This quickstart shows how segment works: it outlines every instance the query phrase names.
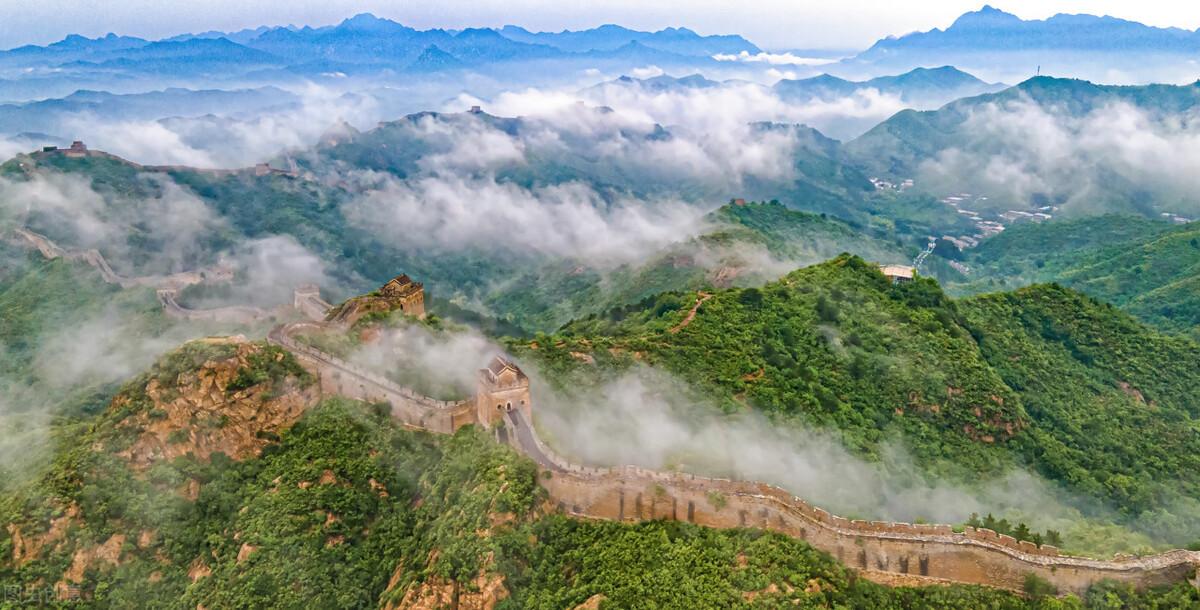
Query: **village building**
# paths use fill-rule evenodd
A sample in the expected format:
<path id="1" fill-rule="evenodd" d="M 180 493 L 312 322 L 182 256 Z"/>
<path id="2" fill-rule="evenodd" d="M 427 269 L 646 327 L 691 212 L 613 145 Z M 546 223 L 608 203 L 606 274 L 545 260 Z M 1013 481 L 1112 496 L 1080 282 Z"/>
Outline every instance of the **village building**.
<path id="1" fill-rule="evenodd" d="M 888 264 L 879 266 L 880 272 L 894 283 L 898 283 L 912 281 L 915 275 L 915 268 L 910 266 L 904 265 Z"/>

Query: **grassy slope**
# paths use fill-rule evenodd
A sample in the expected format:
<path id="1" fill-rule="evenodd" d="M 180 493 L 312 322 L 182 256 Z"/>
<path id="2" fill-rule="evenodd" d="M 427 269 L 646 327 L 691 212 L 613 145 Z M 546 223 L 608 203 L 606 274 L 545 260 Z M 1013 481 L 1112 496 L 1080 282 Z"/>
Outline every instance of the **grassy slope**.
<path id="1" fill-rule="evenodd" d="M 678 333 L 671 332 L 693 306 L 694 294 L 666 294 L 644 307 L 585 319 L 564 328 L 563 345 L 539 351 L 552 367 L 573 367 L 568 351 L 593 352 L 599 361 L 612 361 L 607 346 L 629 358 L 635 351 L 645 362 L 666 368 L 724 400 L 730 410 L 749 404 L 769 412 L 801 416 L 809 422 L 839 429 L 848 445 L 860 451 L 872 453 L 892 430 L 900 430 L 921 443 L 914 447 L 926 459 L 944 456 L 975 471 L 993 470 L 1006 462 L 1003 449 L 1009 424 L 1016 432 L 1028 419 L 1012 392 L 985 363 L 954 305 L 929 281 L 893 286 L 869 264 L 854 257 L 845 256 L 790 274 L 759 289 L 722 290 L 703 303 L 696 318 Z M 980 443 L 972 437 L 991 434 L 995 443 Z"/>

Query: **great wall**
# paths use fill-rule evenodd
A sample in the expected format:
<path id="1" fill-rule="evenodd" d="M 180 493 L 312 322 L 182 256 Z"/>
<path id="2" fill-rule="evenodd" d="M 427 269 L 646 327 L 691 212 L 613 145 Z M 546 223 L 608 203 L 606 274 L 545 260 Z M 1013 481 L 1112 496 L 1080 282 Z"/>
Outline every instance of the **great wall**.
<path id="1" fill-rule="evenodd" d="M 1200 552 L 1177 550 L 1150 556 L 1101 560 L 1064 555 L 1050 545 L 1039 546 L 986 529 L 967 527 L 958 533 L 949 525 L 928 525 L 844 519 L 814 506 L 780 488 L 763 483 L 720 479 L 676 472 L 661 472 L 633 466 L 595 467 L 571 463 L 546 445 L 535 432 L 529 380 L 512 361 L 498 355 L 479 373 L 475 397 L 449 403 L 425 397 L 295 338 L 336 325 L 345 330 L 353 320 L 300 322 L 275 327 L 268 340 L 291 351 L 319 379 L 322 392 L 391 405 L 393 417 L 407 426 L 448 435 L 466 424 L 480 425 L 536 462 L 543 475 L 538 478 L 556 509 L 571 516 L 630 522 L 655 519 L 683 520 L 702 526 L 718 528 L 759 527 L 803 539 L 875 581 L 910 584 L 965 583 L 1022 591 L 1028 574 L 1036 574 L 1064 592 L 1081 593 L 1105 578 L 1141 587 L 1187 581 L 1200 587 Z"/>
<path id="2" fill-rule="evenodd" d="M 1029 574 L 1037 575 L 1064 593 L 1082 593 L 1100 580 L 1111 579 L 1143 587 L 1187 581 L 1200 588 L 1200 551 L 1175 550 L 1155 555 L 1101 560 L 1065 555 L 1050 545 L 1039 546 L 986 529 L 967 527 L 957 533 L 951 526 L 848 520 L 816 507 L 778 487 L 763 483 L 713 478 L 677 472 L 661 472 L 633 466 L 598 467 L 575 464 L 557 454 L 538 437 L 533 421 L 532 397 L 528 378 L 512 361 L 497 355 L 486 369 L 478 370 L 476 396 L 454 401 L 442 401 L 422 395 L 358 365 L 318 349 L 296 337 L 331 329 L 346 331 L 356 319 L 378 309 L 335 309 L 321 299 L 317 286 L 297 287 L 290 312 L 310 320 L 281 324 L 269 331 L 268 341 L 290 351 L 319 381 L 320 393 L 390 404 L 392 416 L 405 426 L 447 435 L 466 425 L 479 425 L 536 462 L 551 503 L 562 513 L 578 517 L 630 522 L 658 519 L 678 520 L 714 528 L 758 527 L 799 538 L 837 558 L 867 578 L 889 584 L 967 583 L 1021 592 Z M 97 268 L 106 281 L 124 286 L 154 285 L 167 315 L 238 322 L 275 314 L 254 308 L 184 309 L 173 300 L 180 287 L 213 278 L 203 272 L 127 279 L 114 273 L 97 251 L 69 252 L 25 228 L 14 234 L 45 257 L 78 259 Z M 381 288 L 379 298 L 402 302 L 404 314 L 424 317 L 423 287 L 401 275 Z"/>
<path id="3" fill-rule="evenodd" d="M 34 162 L 56 157 L 79 159 L 87 158 L 112 160 L 128 166 L 140 172 L 157 173 L 190 172 L 214 177 L 243 175 L 264 176 L 282 176 L 288 178 L 299 178 L 300 173 L 292 159 L 288 158 L 289 169 L 276 168 L 267 163 L 259 163 L 252 167 L 228 169 L 203 168 L 181 165 L 144 165 L 104 151 L 90 149 L 81 141 L 76 140 L 69 147 L 45 146 L 39 151 L 30 154 L 26 157 Z"/>

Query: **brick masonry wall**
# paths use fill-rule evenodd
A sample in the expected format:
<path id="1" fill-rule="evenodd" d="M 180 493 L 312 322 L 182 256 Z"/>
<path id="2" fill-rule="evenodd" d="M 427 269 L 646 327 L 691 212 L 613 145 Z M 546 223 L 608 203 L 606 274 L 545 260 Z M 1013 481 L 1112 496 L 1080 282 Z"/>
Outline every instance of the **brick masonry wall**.
<path id="1" fill-rule="evenodd" d="M 554 471 L 541 481 L 560 510 L 569 515 L 630 522 L 652 519 L 674 519 L 714 528 L 755 527 L 777 531 L 806 541 L 853 568 L 989 586 L 1021 591 L 1028 573 L 1034 573 L 1055 585 L 1062 592 L 1081 593 L 1102 578 L 1128 582 L 1140 587 L 1181 582 L 1194 577 L 1200 564 L 1200 553 L 1176 551 L 1148 557 L 1103 561 L 1059 555 L 1054 547 L 1037 547 L 984 529 L 953 533 L 949 526 L 850 521 L 814 507 L 780 489 L 763 484 L 652 472 L 627 466 L 602 473 Z"/>
<path id="2" fill-rule="evenodd" d="M 1200 552 L 1178 550 L 1151 556 L 1106 561 L 1062 555 L 1053 546 L 1038 547 L 986 529 L 967 528 L 958 534 L 949 526 L 849 520 L 813 506 L 779 488 L 766 484 L 653 471 L 636 467 L 600 468 L 573 464 L 556 454 L 533 433 L 522 447 L 517 434 L 500 433 L 501 437 L 539 462 L 544 476 L 538 478 L 560 511 L 573 516 L 629 522 L 657 519 L 672 519 L 715 528 L 754 527 L 772 530 L 807 541 L 850 567 L 867 573 L 903 575 L 905 581 L 952 582 L 983 585 L 1021 591 L 1030 572 L 1054 584 L 1062 592 L 1082 593 L 1101 579 L 1113 579 L 1141 587 L 1185 581 L 1200 582 Z M 301 362 L 320 377 L 322 392 L 366 400 L 391 402 L 394 416 L 406 425 L 447 434 L 477 419 L 475 399 L 454 403 L 443 403 L 422 397 L 291 339 L 287 333 L 320 326 L 312 323 L 301 323 L 275 329 L 268 338 L 294 352 Z"/>

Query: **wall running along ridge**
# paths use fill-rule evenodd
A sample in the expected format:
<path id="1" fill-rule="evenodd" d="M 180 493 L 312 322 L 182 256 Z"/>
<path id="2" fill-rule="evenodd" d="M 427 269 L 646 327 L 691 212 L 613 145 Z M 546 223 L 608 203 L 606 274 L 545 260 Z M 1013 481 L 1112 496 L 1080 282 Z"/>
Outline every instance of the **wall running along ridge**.
<path id="1" fill-rule="evenodd" d="M 544 444 L 529 423 L 529 407 L 506 412 L 503 425 L 496 428 L 498 437 L 535 461 L 542 472 L 539 480 L 561 512 L 573 516 L 629 522 L 657 519 L 679 520 L 714 528 L 755 527 L 776 531 L 804 540 L 864 574 L 883 573 L 904 575 L 912 582 L 957 582 L 1021 591 L 1029 574 L 1036 574 L 1064 592 L 1083 593 L 1094 583 L 1109 579 L 1144 587 L 1189 581 L 1200 587 L 1200 552 L 1176 550 L 1150 556 L 1103 560 L 1061 555 L 1055 547 L 1022 541 L 987 529 L 967 527 L 959 534 L 949 526 L 850 520 L 828 513 L 777 487 L 762 483 L 711 478 L 680 473 L 655 471 L 632 466 L 599 468 L 570 463 Z M 325 323 L 301 323 L 276 327 L 268 339 L 292 352 L 321 379 L 322 392 L 391 403 L 393 416 L 408 426 L 447 434 L 466 424 L 483 424 L 472 407 L 477 401 L 492 402 L 486 395 L 458 402 L 435 401 L 295 340 L 291 334 L 319 330 Z"/>
<path id="2" fill-rule="evenodd" d="M 320 381 L 321 393 L 390 404 L 393 418 L 410 427 L 448 435 L 466 424 L 496 427 L 497 436 L 534 460 L 543 474 L 538 479 L 560 511 L 573 516 L 632 522 L 655 519 L 679 520 L 714 528 L 756 527 L 780 532 L 803 540 L 867 575 L 882 573 L 904 575 L 909 582 L 958 582 L 1020 591 L 1031 572 L 1052 583 L 1061 592 L 1082 593 L 1097 582 L 1108 578 L 1142 587 L 1188 581 L 1200 588 L 1200 552 L 1176 550 L 1150 556 L 1105 560 L 1060 555 L 1055 547 L 1036 545 L 988 530 L 968 527 L 958 534 L 948 526 L 848 520 L 817 508 L 779 488 L 762 483 L 711 478 L 635 467 L 596 468 L 570 463 L 541 442 L 529 422 L 532 415 L 526 378 L 524 388 L 480 386 L 477 396 L 459 401 L 442 401 L 426 397 L 342 359 L 295 340 L 293 334 L 322 330 L 331 324 L 321 321 L 329 308 L 313 286 L 297 288 L 293 308 L 315 321 L 280 325 L 270 332 L 267 340 L 292 352 Z M 125 278 L 117 275 L 97 251 L 65 251 L 45 237 L 26 229 L 15 229 L 15 237 L 49 259 L 61 257 L 84 261 L 98 269 L 106 282 L 125 286 L 154 285 L 167 314 L 186 318 L 256 320 L 271 314 L 254 308 L 231 307 L 218 310 L 185 310 L 173 300 L 179 288 L 230 273 L 222 268 L 164 276 Z M 490 404 L 509 404 L 514 390 L 525 399 L 519 408 L 504 412 L 501 419 L 489 412 Z"/>

